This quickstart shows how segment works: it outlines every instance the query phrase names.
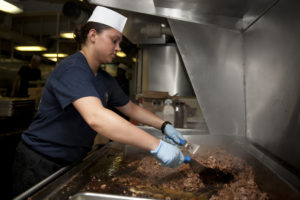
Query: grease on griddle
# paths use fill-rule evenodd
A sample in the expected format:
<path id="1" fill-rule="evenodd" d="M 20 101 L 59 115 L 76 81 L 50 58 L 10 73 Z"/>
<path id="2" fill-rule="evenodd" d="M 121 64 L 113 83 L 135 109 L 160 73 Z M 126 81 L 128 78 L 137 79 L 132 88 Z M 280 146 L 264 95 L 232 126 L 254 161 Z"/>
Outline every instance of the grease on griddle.
<path id="1" fill-rule="evenodd" d="M 120 153 L 116 155 L 115 156 L 110 167 L 108 168 L 107 172 L 108 176 L 113 176 L 118 170 L 119 172 L 119 168 L 121 164 L 124 159 L 124 154 L 122 153 Z"/>

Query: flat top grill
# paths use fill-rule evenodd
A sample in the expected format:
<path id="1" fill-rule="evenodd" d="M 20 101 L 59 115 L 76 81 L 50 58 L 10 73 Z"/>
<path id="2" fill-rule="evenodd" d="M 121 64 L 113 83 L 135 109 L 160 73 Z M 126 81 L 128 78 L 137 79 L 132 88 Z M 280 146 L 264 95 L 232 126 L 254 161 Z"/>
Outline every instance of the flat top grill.
<path id="1" fill-rule="evenodd" d="M 121 184 L 119 183 L 114 185 L 112 180 L 116 177 L 126 177 L 125 175 L 130 173 L 132 169 L 127 165 L 137 160 L 139 160 L 150 154 L 130 146 L 112 142 L 106 145 L 102 148 L 94 152 L 82 162 L 78 164 L 58 178 L 41 189 L 29 197 L 33 200 L 42 198 L 55 199 L 70 199 L 73 197 L 78 197 L 78 193 L 93 192 L 97 190 L 107 194 L 121 195 L 125 198 L 133 194 L 139 197 L 159 199 L 163 198 L 162 192 L 150 186 L 141 190 L 134 188 L 137 191 L 131 191 L 127 188 L 128 183 Z M 200 144 L 202 149 L 209 149 L 217 147 L 223 148 L 234 156 L 236 156 L 246 161 L 253 169 L 256 183 L 262 191 L 268 193 L 271 199 L 299 199 L 300 195 L 296 192 L 261 163 L 242 148 L 238 142 L 239 138 L 224 136 L 196 135 L 187 135 L 186 138 Z M 221 189 L 227 182 L 220 184 L 211 187 L 211 190 L 202 191 L 194 196 L 203 197 L 197 199 L 207 199 L 213 195 L 212 193 L 217 191 L 219 186 Z M 180 197 L 187 197 L 192 194 L 190 192 L 178 191 L 175 195 L 180 199 Z M 96 186 L 90 182 L 99 182 L 97 188 L 91 188 Z M 93 198 L 87 197 L 82 199 L 106 199 L 104 198 Z M 168 196 L 173 196 L 170 192 Z"/>

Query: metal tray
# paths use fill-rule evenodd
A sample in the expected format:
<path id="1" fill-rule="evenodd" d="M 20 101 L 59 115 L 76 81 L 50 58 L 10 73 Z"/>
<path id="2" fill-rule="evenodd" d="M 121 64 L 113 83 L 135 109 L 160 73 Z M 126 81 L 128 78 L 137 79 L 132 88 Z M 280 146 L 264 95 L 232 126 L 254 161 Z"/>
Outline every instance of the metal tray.
<path id="1" fill-rule="evenodd" d="M 153 200 L 155 199 L 145 198 L 133 197 L 129 197 L 118 195 L 113 195 L 97 193 L 91 193 L 85 192 L 87 193 L 79 193 L 75 195 L 70 199 L 73 200 Z"/>

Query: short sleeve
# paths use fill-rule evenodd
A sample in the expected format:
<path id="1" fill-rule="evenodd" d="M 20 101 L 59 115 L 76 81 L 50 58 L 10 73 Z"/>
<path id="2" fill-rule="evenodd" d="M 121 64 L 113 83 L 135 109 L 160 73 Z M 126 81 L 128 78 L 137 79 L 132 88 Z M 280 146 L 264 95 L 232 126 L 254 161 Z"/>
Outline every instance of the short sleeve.
<path id="1" fill-rule="evenodd" d="M 99 98 L 99 94 L 97 92 L 93 83 L 93 81 L 92 77 L 89 73 L 89 72 L 85 70 L 80 68 L 76 68 L 72 69 L 69 68 L 69 69 L 65 71 L 58 77 L 53 78 L 51 79 L 51 83 L 52 89 L 56 97 L 60 104 L 63 109 L 76 100 L 80 98 L 90 96 L 94 96 Z"/>

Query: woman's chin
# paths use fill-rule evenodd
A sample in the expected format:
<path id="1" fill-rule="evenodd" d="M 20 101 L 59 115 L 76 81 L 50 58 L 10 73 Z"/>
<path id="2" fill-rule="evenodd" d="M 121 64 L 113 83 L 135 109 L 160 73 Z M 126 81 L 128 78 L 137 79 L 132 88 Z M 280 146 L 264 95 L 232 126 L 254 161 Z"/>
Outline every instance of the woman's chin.
<path id="1" fill-rule="evenodd" d="M 111 63 L 113 59 L 107 59 L 105 60 L 104 60 L 100 63 L 103 64 Z"/>

